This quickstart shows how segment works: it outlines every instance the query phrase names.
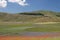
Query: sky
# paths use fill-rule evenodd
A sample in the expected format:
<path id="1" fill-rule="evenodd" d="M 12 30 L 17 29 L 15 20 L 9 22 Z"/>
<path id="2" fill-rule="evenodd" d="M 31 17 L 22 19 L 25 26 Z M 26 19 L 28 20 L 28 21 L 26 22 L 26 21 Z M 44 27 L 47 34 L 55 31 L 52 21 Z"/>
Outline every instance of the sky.
<path id="1" fill-rule="evenodd" d="M 53 11 L 60 12 L 60 0 L 17 0 L 19 1 L 15 0 L 4 0 L 2 1 L 0 0 L 0 12 L 4 12 L 13 13 L 26 12 L 34 11 L 39 10 L 48 10 Z"/>

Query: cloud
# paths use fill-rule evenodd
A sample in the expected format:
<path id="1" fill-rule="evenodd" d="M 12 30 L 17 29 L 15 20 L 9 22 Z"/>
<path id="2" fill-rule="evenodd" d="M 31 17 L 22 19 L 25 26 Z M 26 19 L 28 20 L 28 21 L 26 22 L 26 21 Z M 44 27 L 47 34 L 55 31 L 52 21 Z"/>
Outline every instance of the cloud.
<path id="1" fill-rule="evenodd" d="M 6 7 L 7 5 L 7 1 L 5 0 L 1 0 L 3 1 L 0 0 L 0 8 L 1 7 Z"/>
<path id="2" fill-rule="evenodd" d="M 17 3 L 22 6 L 24 6 L 28 5 L 26 2 L 26 0 L 8 0 L 8 2 Z"/>
<path id="3" fill-rule="evenodd" d="M 22 6 L 25 6 L 29 4 L 25 2 L 27 1 L 26 0 L 0 0 L 0 7 L 6 8 L 5 7 L 7 6 L 7 2 L 16 3 Z"/>
<path id="4" fill-rule="evenodd" d="M 26 0 L 22 1 L 21 0 L 17 2 L 19 5 L 24 6 L 28 5 L 28 3 L 26 3 Z"/>
<path id="5" fill-rule="evenodd" d="M 20 0 L 8 0 L 8 2 L 10 2 L 14 3 Z"/>

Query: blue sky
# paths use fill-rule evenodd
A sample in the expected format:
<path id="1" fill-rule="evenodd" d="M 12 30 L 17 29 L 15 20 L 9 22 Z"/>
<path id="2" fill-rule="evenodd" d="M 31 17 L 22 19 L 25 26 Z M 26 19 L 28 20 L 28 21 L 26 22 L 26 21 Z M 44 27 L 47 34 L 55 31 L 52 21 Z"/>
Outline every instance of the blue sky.
<path id="1" fill-rule="evenodd" d="M 4 12 L 13 13 L 26 12 L 37 10 L 48 10 L 60 12 L 60 0 L 26 0 L 26 4 L 27 3 L 29 4 L 26 6 L 22 6 L 16 3 L 12 3 L 8 2 L 8 5 L 4 8 L 0 8 L 0 12 Z"/>

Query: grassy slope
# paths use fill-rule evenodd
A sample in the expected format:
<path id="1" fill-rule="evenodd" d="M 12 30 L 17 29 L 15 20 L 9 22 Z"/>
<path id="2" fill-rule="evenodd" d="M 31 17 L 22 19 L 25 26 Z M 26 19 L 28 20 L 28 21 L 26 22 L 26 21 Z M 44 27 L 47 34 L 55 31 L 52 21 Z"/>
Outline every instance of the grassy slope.
<path id="1" fill-rule="evenodd" d="M 12 22 L 14 21 L 15 22 L 60 22 L 60 16 L 59 18 L 60 14 L 59 12 L 47 11 L 33 11 L 35 12 L 30 12 L 22 13 L 12 14 L 4 13 L 0 13 L 0 21 L 6 22 L 10 22 L 8 21 Z"/>

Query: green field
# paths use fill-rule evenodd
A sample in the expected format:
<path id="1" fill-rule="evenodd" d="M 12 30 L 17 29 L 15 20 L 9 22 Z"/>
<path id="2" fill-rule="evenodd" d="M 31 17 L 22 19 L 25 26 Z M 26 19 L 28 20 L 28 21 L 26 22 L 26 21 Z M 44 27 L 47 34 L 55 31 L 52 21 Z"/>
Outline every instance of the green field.
<path id="1" fill-rule="evenodd" d="M 38 32 L 60 32 L 60 23 L 56 23 L 58 24 L 37 24 L 33 25 L 36 27 L 26 29 L 26 31 Z"/>
<path id="2" fill-rule="evenodd" d="M 54 38 L 48 37 L 50 38 L 33 38 L 30 40 L 60 40 L 60 37 L 52 37 Z"/>
<path id="3" fill-rule="evenodd" d="M 16 35 L 20 33 L 21 32 L 26 32 L 24 31 L 31 32 L 60 32 L 60 23 L 52 24 L 39 24 L 29 23 L 17 24 L 5 23 L 0 23 L 0 35 L 4 35 L 2 34 L 6 35 L 5 34 L 11 35 L 12 33 L 12 35 Z"/>
<path id="4" fill-rule="evenodd" d="M 5 23 L 0 23 L 0 35 L 10 34 L 14 34 L 15 36 L 15 33 L 22 32 L 23 32 L 23 30 L 27 28 L 29 26 L 31 26 L 31 24 L 17 24 Z"/>
<path id="5" fill-rule="evenodd" d="M 42 38 L 39 40 L 60 40 L 60 37 L 53 37 L 51 38 Z"/>

